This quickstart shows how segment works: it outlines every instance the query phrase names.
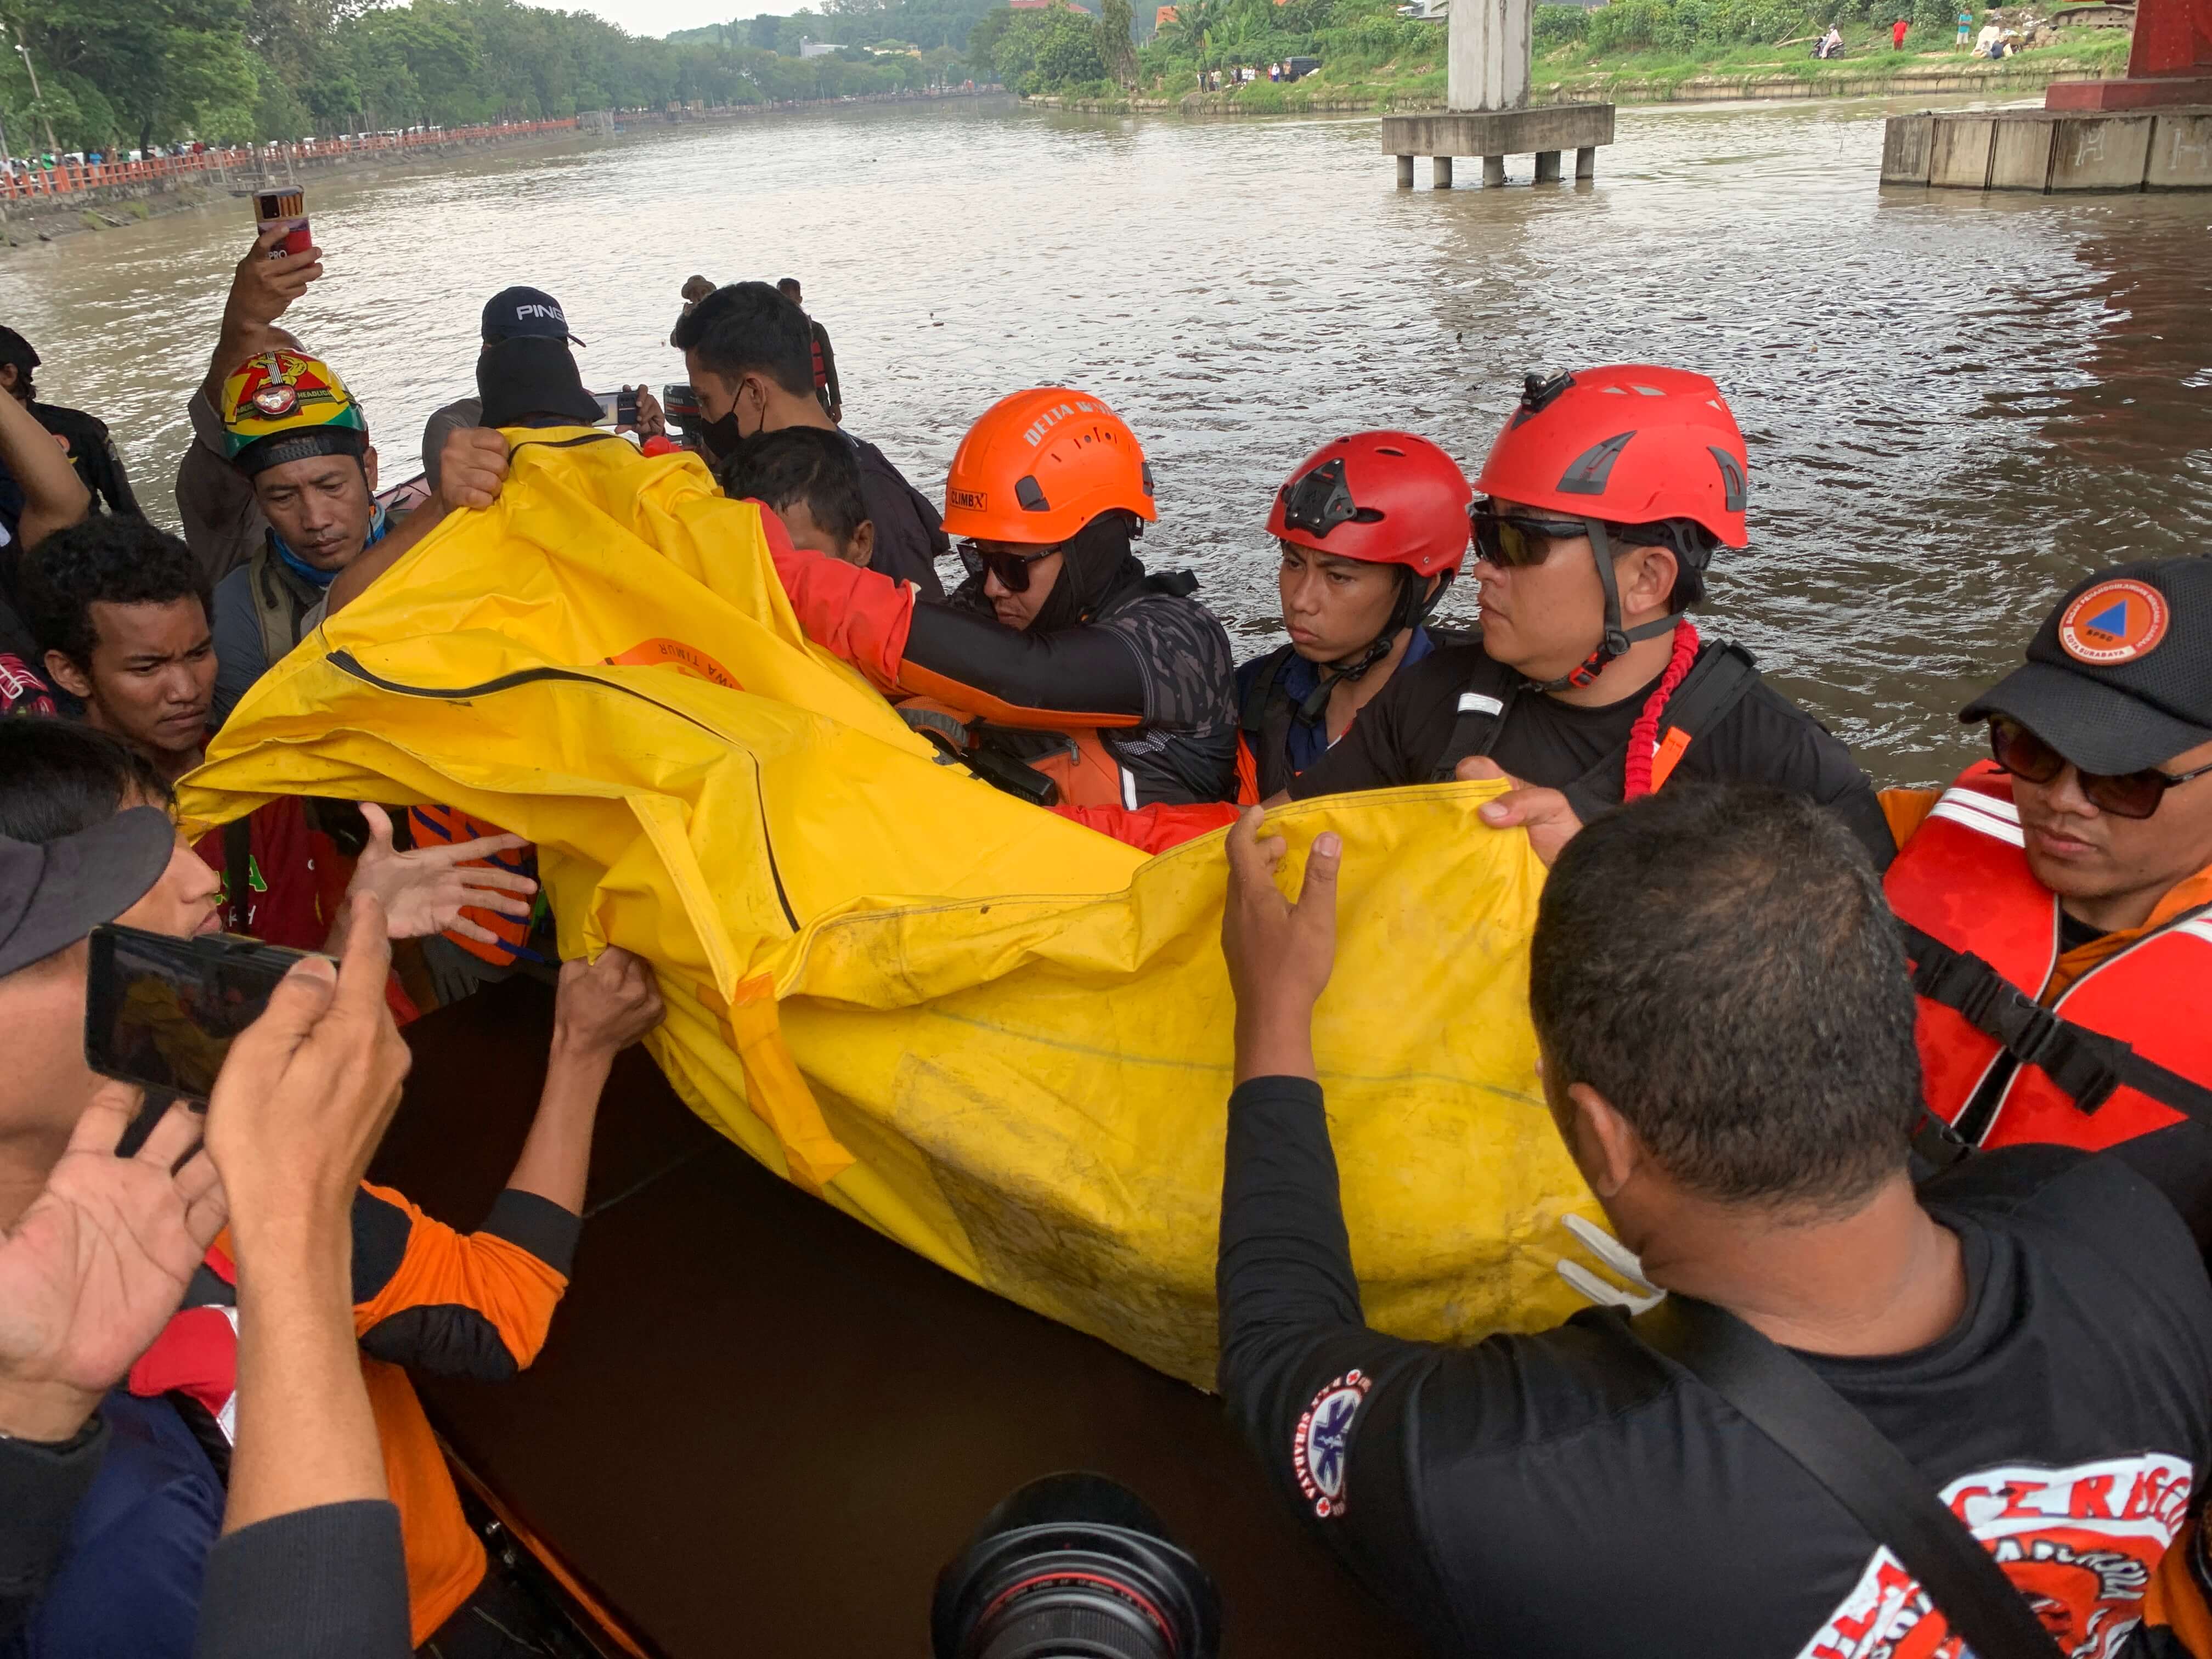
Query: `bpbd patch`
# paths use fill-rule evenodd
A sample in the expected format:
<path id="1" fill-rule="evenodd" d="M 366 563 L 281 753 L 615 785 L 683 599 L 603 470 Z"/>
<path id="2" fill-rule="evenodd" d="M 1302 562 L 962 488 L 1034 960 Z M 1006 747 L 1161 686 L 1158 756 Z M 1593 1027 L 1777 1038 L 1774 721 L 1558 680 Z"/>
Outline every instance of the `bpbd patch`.
<path id="1" fill-rule="evenodd" d="M 1372 1378 L 1355 1369 L 1329 1382 L 1316 1394 L 1299 1419 L 1294 1436 L 1292 1455 L 1294 1473 L 1302 1492 L 1321 1518 L 1341 1517 L 1346 1508 L 1346 1459 L 1349 1437 L 1356 1414 L 1370 1388 Z"/>
<path id="2" fill-rule="evenodd" d="M 2119 578 L 2096 584 L 2071 601 L 2060 619 L 2057 635 L 2062 648 L 2075 659 L 2094 666 L 2117 666 L 2139 659 L 2157 647 L 2165 638 L 2170 624 L 2170 608 L 2163 592 L 2150 585 L 2135 579 Z"/>

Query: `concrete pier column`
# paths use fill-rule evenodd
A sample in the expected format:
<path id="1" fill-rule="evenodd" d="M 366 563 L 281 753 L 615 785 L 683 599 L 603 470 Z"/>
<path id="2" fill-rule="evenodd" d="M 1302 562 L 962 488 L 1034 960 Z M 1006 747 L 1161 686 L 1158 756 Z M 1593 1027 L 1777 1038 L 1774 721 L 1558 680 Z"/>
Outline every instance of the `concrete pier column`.
<path id="1" fill-rule="evenodd" d="M 1455 0 L 1448 25 L 1447 106 L 1452 111 L 1496 112 L 1526 106 L 1529 94 L 1533 0 Z"/>
<path id="2" fill-rule="evenodd" d="M 1437 155 L 1432 160 L 1432 170 L 1433 187 L 1438 190 L 1451 189 L 1453 179 L 1453 158 L 1448 155 Z"/>
<path id="3" fill-rule="evenodd" d="M 1505 157 L 1502 155 L 1487 155 L 1483 158 L 1483 182 L 1486 188 L 1503 187 L 1506 182 Z"/>
<path id="4" fill-rule="evenodd" d="M 1559 182 L 1561 177 L 1561 151 L 1552 150 L 1539 152 L 1535 157 L 1534 180 L 1539 183 Z"/>
<path id="5" fill-rule="evenodd" d="M 1411 190 L 1414 185 L 1414 157 L 1409 154 L 1402 154 L 1396 156 L 1397 170 L 1397 186 L 1401 189 Z"/>
<path id="6" fill-rule="evenodd" d="M 1596 148 L 1592 146 L 1577 149 L 1576 155 L 1575 179 L 1579 181 L 1594 179 L 1595 172 Z"/>

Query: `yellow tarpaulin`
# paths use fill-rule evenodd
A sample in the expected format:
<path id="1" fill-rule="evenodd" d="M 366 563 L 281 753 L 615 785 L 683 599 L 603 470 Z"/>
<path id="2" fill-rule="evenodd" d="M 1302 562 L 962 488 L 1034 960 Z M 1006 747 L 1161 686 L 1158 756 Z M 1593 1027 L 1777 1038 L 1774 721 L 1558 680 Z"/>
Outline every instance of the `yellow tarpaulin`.
<path id="1" fill-rule="evenodd" d="M 948 768 L 858 676 L 805 641 L 767 556 L 756 507 L 723 500 L 694 458 L 642 459 L 621 441 L 562 429 L 522 434 L 501 502 L 449 520 L 256 684 L 183 791 L 188 817 L 213 824 L 287 793 L 457 806 L 535 841 L 565 956 L 616 943 L 652 960 L 670 1010 L 651 1049 L 684 1098 L 762 1162 L 952 1271 L 1195 1382 L 1212 1381 L 1212 1279 L 1232 1009 L 1218 941 L 1225 871 L 1218 834 L 1152 860 Z M 1320 829 L 1344 836 L 1340 957 L 1316 1035 L 1369 1318 L 1393 1332 L 1443 1338 L 1548 1325 L 1580 1304 L 1553 1273 L 1569 1209 L 1595 1214 L 1538 1097 L 1524 999 L 1527 942 L 1542 873 L 1521 837 L 1483 829 L 1473 810 L 1496 786 L 1449 785 L 1292 806 L 1275 815 L 1297 865 Z"/>

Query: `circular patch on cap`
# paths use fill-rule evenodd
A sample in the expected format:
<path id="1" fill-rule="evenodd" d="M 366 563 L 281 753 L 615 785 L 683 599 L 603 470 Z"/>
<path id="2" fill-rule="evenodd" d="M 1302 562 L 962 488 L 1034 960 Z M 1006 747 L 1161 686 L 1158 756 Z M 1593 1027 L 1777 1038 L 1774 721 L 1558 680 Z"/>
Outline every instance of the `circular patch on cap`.
<path id="1" fill-rule="evenodd" d="M 2073 600 L 2058 621 L 2057 637 L 2062 648 L 2075 659 L 2099 667 L 2116 666 L 2137 660 L 2155 648 L 2165 638 L 2170 624 L 2170 608 L 2164 593 L 2147 583 L 2131 579 L 2115 579 L 2096 584 Z"/>
<path id="2" fill-rule="evenodd" d="M 281 416 L 292 411 L 298 403 L 297 392 L 290 386 L 279 384 L 265 386 L 252 395 L 252 401 L 255 407 L 265 415 L 274 417 Z"/>

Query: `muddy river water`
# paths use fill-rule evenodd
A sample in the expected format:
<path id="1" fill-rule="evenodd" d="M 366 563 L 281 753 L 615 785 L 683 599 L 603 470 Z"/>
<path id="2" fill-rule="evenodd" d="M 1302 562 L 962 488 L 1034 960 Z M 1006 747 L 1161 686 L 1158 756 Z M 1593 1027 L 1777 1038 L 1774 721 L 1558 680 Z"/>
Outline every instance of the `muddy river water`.
<path id="1" fill-rule="evenodd" d="M 1264 514 L 1269 492 L 1302 453 L 1342 429 L 1396 424 L 1432 435 L 1474 472 L 1528 368 L 1628 359 L 1674 363 L 1713 374 L 1734 404 L 1753 458 L 1752 550 L 1718 569 L 1712 617 L 1851 744 L 1881 782 L 1933 780 L 1967 751 L 1951 712 L 2016 653 L 2040 610 L 2080 573 L 2124 558 L 2203 551 L 2212 532 L 2212 196 L 2000 197 L 1878 190 L 1881 103 L 1626 110 L 1594 186 L 1530 188 L 1525 157 L 1509 190 L 1397 191 L 1371 117 L 1207 123 L 1043 114 L 991 100 L 863 107 L 483 155 L 453 165 L 310 183 L 309 204 L 330 271 L 287 322 L 337 366 L 366 404 L 390 482 L 413 471 L 422 418 L 470 386 L 480 303 L 510 282 L 546 287 L 565 303 L 591 385 L 682 378 L 666 340 L 681 279 L 799 276 L 837 346 L 850 428 L 875 441 L 933 496 L 963 428 L 996 396 L 1023 385 L 1067 382 L 1098 392 L 1133 423 L 1154 459 L 1163 519 L 1142 548 L 1152 562 L 1194 566 L 1247 651 L 1279 638 Z M 168 487 L 248 211 L 244 202 L 21 250 L 0 264 L 0 316 L 40 346 L 41 394 L 106 418 L 156 515 L 174 519 Z"/>

